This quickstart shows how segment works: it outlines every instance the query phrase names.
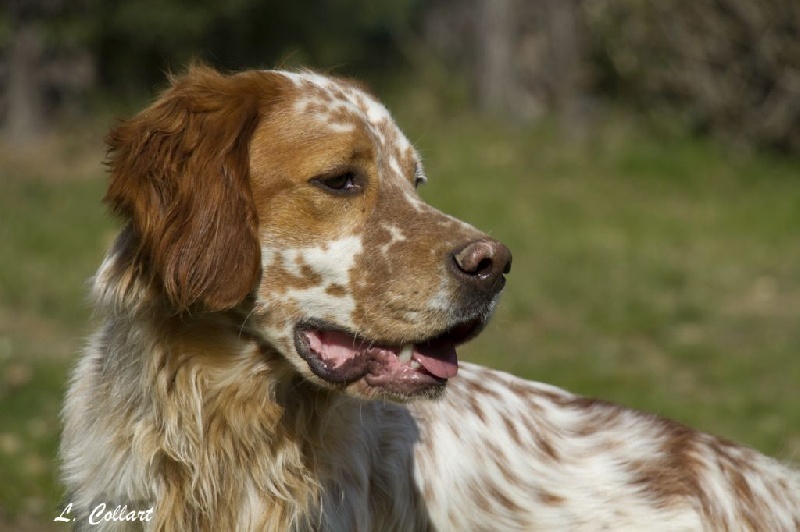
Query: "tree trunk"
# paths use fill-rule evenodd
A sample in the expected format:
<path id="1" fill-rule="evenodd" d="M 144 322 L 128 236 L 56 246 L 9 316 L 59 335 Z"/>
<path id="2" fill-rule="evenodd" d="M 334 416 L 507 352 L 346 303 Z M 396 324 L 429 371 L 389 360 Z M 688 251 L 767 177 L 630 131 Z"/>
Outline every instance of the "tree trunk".
<path id="1" fill-rule="evenodd" d="M 477 42 L 475 75 L 478 101 L 482 109 L 491 112 L 506 114 L 512 112 L 517 82 L 517 78 L 513 55 L 516 37 L 515 26 L 515 0 L 478 0 L 477 7 L 476 36 Z"/>
<path id="2" fill-rule="evenodd" d="M 17 9 L 11 8 L 12 28 L 12 37 L 8 67 L 8 81 L 6 98 L 7 110 L 4 132 L 9 141 L 20 144 L 30 143 L 41 136 L 45 128 L 45 111 L 44 92 L 39 74 L 44 45 L 44 39 L 40 23 L 33 17 L 28 15 L 18 2 Z"/>

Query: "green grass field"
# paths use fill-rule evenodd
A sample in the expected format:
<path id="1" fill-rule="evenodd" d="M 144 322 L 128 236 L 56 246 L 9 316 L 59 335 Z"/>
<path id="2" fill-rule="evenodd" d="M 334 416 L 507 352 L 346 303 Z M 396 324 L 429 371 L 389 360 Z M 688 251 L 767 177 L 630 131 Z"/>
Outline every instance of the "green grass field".
<path id="1" fill-rule="evenodd" d="M 783 459 L 800 461 L 800 161 L 727 152 L 708 142 L 658 134 L 621 118 L 597 124 L 580 142 L 561 136 L 550 126 L 510 127 L 469 116 L 425 112 L 424 106 L 402 105 L 397 115 L 424 157 L 430 181 L 420 192 L 433 204 L 480 227 L 508 244 L 514 254 L 513 272 L 491 328 L 460 352 L 462 358 L 667 416 L 743 442 Z M 55 459 L 59 429 L 58 413 L 69 369 L 90 326 L 85 282 L 98 264 L 115 228 L 100 203 L 104 187 L 100 133 L 77 140 L 55 140 L 37 152 L 19 155 L 4 147 L 0 158 L 0 530 L 45 528 L 60 511 L 63 496 L 56 482 Z"/>

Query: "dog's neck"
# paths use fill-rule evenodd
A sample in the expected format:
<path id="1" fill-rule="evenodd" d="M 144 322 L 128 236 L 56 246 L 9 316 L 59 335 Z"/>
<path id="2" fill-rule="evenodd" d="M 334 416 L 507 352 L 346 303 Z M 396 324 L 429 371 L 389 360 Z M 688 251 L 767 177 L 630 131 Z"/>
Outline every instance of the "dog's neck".
<path id="1" fill-rule="evenodd" d="M 324 470 L 332 466 L 325 458 L 331 448 L 347 444 L 347 428 L 357 420 L 361 402 L 317 387 L 300 377 L 290 364 L 244 322 L 245 309 L 219 313 L 170 314 L 159 301 L 148 301 L 130 288 L 144 289 L 139 279 L 128 277 L 114 263 L 113 255 L 98 275 L 103 277 L 106 299 L 98 299 L 98 305 L 113 303 L 117 309 L 102 309 L 103 314 L 119 316 L 121 302 L 136 296 L 138 305 L 127 309 L 139 315 L 137 320 L 109 319 L 95 341 L 100 343 L 96 352 L 105 354 L 101 362 L 105 380 L 119 387 L 107 395 L 131 431 L 125 444 L 136 448 L 126 456 L 147 457 L 155 505 L 171 507 L 155 513 L 159 516 L 182 516 L 187 529 L 223 529 L 234 523 L 260 528 L 240 514 L 248 494 L 259 493 L 257 505 L 269 504 L 268 510 L 252 507 L 251 515 L 269 516 L 270 523 L 297 524 L 296 517 L 316 514 L 309 509 L 320 502 L 319 479 L 328 476 Z M 126 386 L 144 386 L 150 393 L 138 394 L 123 393 Z M 130 404 L 131 397 L 141 397 L 141 404 Z M 197 522 L 211 515 L 215 522 Z"/>

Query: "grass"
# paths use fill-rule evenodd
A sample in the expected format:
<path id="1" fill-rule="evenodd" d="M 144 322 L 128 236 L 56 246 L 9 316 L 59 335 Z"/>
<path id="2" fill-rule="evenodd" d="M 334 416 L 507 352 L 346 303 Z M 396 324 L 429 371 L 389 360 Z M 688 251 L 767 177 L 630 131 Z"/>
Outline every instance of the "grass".
<path id="1" fill-rule="evenodd" d="M 90 309 L 86 301 L 86 280 L 100 261 L 113 227 L 100 204 L 104 186 L 101 167 L 102 153 L 96 140 L 94 145 L 72 138 L 50 138 L 34 151 L 20 151 L 4 145 L 0 151 L 0 412 L 0 506 L 0 530 L 41 530 L 52 524 L 63 495 L 57 482 L 56 459 L 59 429 L 58 415 L 69 369 L 88 329 Z"/>
<path id="2" fill-rule="evenodd" d="M 461 350 L 462 357 L 586 394 L 661 413 L 785 459 L 800 459 L 800 240 L 800 161 L 729 153 L 708 142 L 659 134 L 624 119 L 599 121 L 583 138 L 567 138 L 551 125 L 530 128 L 502 125 L 468 115 L 431 112 L 412 98 L 398 106 L 400 121 L 423 153 L 430 180 L 421 195 L 439 208 L 465 219 L 507 243 L 514 253 L 514 268 L 496 318 L 485 334 Z M 60 140 L 31 157 L 0 150 L 0 412 L 0 529 L 44 529 L 61 510 L 62 494 L 55 479 L 59 408 L 68 372 L 89 325 L 85 282 L 99 262 L 115 228 L 99 202 L 105 188 L 98 142 Z"/>

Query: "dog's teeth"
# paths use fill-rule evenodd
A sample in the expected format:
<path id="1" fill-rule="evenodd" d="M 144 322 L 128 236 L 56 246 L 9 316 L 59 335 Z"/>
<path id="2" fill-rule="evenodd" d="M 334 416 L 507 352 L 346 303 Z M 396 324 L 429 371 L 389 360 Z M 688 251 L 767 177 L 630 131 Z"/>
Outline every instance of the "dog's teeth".
<path id="1" fill-rule="evenodd" d="M 406 363 L 410 361 L 412 356 L 413 348 L 413 344 L 405 344 L 402 348 L 397 356 L 401 363 Z"/>
<path id="2" fill-rule="evenodd" d="M 421 366 L 421 364 L 416 360 L 412 360 L 410 364 L 410 367 L 415 370 L 420 368 Z"/>

